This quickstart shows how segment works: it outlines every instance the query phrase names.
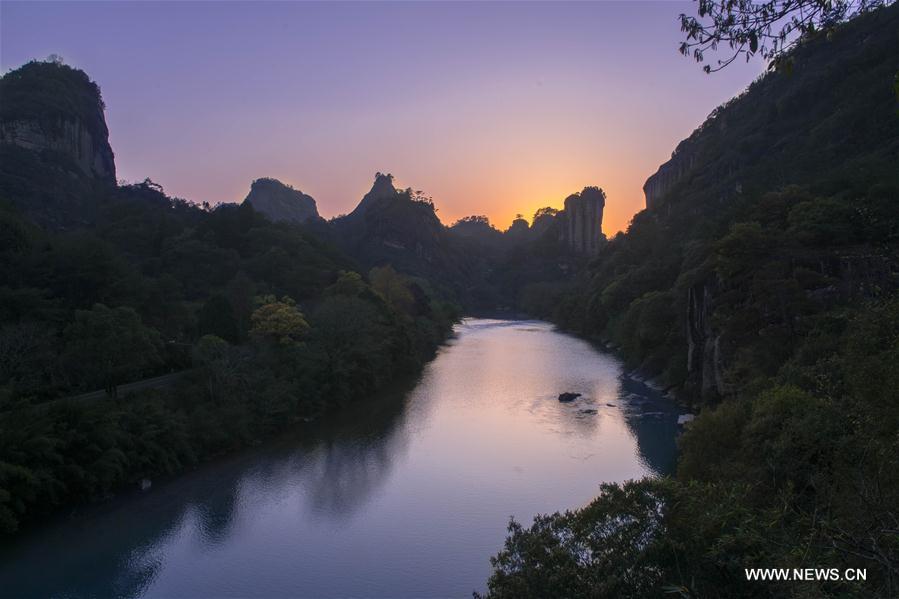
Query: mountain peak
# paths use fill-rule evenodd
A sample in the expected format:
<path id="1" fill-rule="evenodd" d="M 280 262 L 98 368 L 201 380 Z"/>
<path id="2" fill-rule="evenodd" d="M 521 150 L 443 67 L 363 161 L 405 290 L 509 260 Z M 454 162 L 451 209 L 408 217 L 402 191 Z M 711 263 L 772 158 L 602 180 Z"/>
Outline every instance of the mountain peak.
<path id="1" fill-rule="evenodd" d="M 263 214 L 273 221 L 281 221 L 303 223 L 319 219 L 315 200 L 310 196 L 276 179 L 267 177 L 257 179 L 252 182 L 250 191 L 243 202 L 249 203 L 255 210 Z"/>
<path id="2" fill-rule="evenodd" d="M 393 174 L 377 172 L 375 176 L 375 180 L 371 189 L 368 195 L 375 195 L 378 197 L 394 195 L 397 191 L 393 184 L 394 179 Z"/>
<path id="3" fill-rule="evenodd" d="M 371 189 L 363 198 L 350 215 L 361 215 L 365 213 L 371 205 L 383 199 L 395 197 L 398 192 L 393 183 L 394 178 L 392 174 L 387 173 L 377 172 L 375 175 L 375 179 Z"/>
<path id="4" fill-rule="evenodd" d="M 0 143 L 38 154 L 48 151 L 65 156 L 77 170 L 90 177 L 112 185 L 116 183 L 114 156 L 108 141 L 108 131 L 104 115 L 104 106 L 99 87 L 81 70 L 68 66 L 57 60 L 45 61 L 32 61 L 0 77 L 0 95 L 3 99 L 0 109 Z"/>

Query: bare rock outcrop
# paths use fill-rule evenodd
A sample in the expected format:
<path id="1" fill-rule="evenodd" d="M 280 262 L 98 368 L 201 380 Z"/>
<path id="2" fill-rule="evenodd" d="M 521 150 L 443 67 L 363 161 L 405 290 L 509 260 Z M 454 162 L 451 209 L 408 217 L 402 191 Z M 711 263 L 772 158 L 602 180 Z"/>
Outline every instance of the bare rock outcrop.
<path id="1" fill-rule="evenodd" d="M 260 178 L 252 182 L 250 191 L 243 202 L 250 204 L 256 211 L 265 215 L 271 220 L 277 222 L 291 222 L 303 224 L 320 219 L 315 200 L 310 196 L 274 178 Z"/>
<path id="2" fill-rule="evenodd" d="M 646 209 L 651 210 L 657 210 L 664 204 L 668 194 L 673 187 L 685 178 L 695 165 L 696 161 L 696 153 L 687 140 L 680 144 L 672 155 L 671 159 L 661 165 L 656 172 L 647 179 L 643 187 L 646 201 Z"/>
<path id="3" fill-rule="evenodd" d="M 560 240 L 571 250 L 577 253 L 589 255 L 597 254 L 605 239 L 601 229 L 606 196 L 603 190 L 597 187 L 585 187 L 581 192 L 570 195 L 564 202 L 564 209 L 556 216 L 561 220 L 560 235 Z"/>
<path id="4" fill-rule="evenodd" d="M 106 137 L 96 139 L 81 120 L 76 118 L 65 119 L 60 118 L 48 126 L 37 121 L 29 121 L 23 120 L 0 123 L 0 143 L 10 144 L 36 152 L 54 152 L 62 154 L 71 159 L 84 174 L 114 184 L 116 179 L 114 157 Z"/>
<path id="5" fill-rule="evenodd" d="M 688 380 L 701 398 L 708 400 L 723 396 L 727 390 L 724 375 L 724 359 L 722 353 L 720 333 L 714 330 L 712 314 L 715 294 L 718 288 L 714 280 L 695 284 L 688 289 L 686 322 L 687 340 L 687 372 Z"/>
<path id="6" fill-rule="evenodd" d="M 32 152 L 42 160 L 54 166 L 71 169 L 74 165 L 76 172 L 114 186 L 116 182 L 114 155 L 109 143 L 103 103 L 98 86 L 81 71 L 57 62 L 39 62 L 35 61 L 8 73 L 0 79 L 0 144 Z"/>

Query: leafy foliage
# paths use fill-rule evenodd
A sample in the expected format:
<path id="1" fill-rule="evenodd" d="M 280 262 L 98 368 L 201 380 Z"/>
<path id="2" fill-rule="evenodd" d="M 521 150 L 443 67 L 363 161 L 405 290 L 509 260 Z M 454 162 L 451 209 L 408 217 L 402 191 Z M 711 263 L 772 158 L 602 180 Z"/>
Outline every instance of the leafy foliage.
<path id="1" fill-rule="evenodd" d="M 249 334 L 257 339 L 274 341 L 281 344 L 290 344 L 299 340 L 309 327 L 303 315 L 296 307 L 296 303 L 290 298 L 286 296 L 278 300 L 273 296 L 266 296 L 258 300 L 259 306 L 253 313 L 251 317 L 252 327 Z"/>
<path id="2" fill-rule="evenodd" d="M 57 60 L 43 61 L 32 61 L 0 78 L 0 94 L 3 98 L 0 108 L 0 121 L 7 122 L 33 120 L 41 122 L 49 128 L 60 126 L 61 121 L 75 117 L 85 122 L 92 133 L 105 139 L 108 133 L 103 114 L 104 105 L 96 99 L 101 97 L 99 87 L 82 71 L 68 66 Z"/>
<path id="3" fill-rule="evenodd" d="M 719 46 L 725 45 L 733 52 L 727 59 L 717 61 L 717 66 L 707 65 L 703 67 L 707 73 L 723 69 L 742 55 L 748 60 L 758 53 L 773 65 L 806 36 L 830 31 L 841 22 L 865 12 L 890 4 L 891 0 L 739 0 L 732 2 L 720 2 L 716 0 L 698 0 L 697 7 L 698 18 L 681 14 L 681 29 L 686 34 L 679 51 L 686 56 L 691 56 L 699 63 L 705 62 L 705 52 L 718 50 Z"/>
<path id="4" fill-rule="evenodd" d="M 88 381 L 113 391 L 116 385 L 138 377 L 144 370 L 160 361 L 159 351 L 161 344 L 158 333 L 143 326 L 139 316 L 133 308 L 122 306 L 112 309 L 97 303 L 91 310 L 75 310 L 74 321 L 63 330 L 67 348 L 63 359 L 70 364 L 69 368 L 76 370 L 86 363 L 91 365 L 96 377 Z"/>

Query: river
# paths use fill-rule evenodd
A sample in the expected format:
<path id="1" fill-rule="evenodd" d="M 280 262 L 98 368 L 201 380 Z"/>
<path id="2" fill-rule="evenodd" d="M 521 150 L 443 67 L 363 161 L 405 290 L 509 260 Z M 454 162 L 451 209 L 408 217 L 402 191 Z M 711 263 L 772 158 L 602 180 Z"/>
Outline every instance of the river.
<path id="1" fill-rule="evenodd" d="M 482 590 L 490 571 L 489 558 L 501 548 L 510 516 L 527 523 L 536 514 L 582 506 L 597 494 L 600 483 L 669 472 L 674 462 L 677 408 L 643 384 L 624 375 L 619 360 L 543 322 L 467 319 L 457 326 L 455 335 L 408 388 L 360 403 L 336 416 L 300 428 L 273 442 L 100 505 L 91 506 L 37 527 L 0 552 L 0 595 L 7 597 L 470 597 L 473 590 Z M 567 390 L 584 395 L 572 403 L 560 403 L 556 397 Z"/>

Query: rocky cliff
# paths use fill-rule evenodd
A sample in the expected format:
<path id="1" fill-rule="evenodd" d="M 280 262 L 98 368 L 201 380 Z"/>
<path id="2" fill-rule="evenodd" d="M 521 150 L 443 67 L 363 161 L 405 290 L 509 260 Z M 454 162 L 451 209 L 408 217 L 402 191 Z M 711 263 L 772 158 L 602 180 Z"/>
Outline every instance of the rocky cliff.
<path id="1" fill-rule="evenodd" d="M 31 62 L 4 75 L 0 80 L 0 201 L 8 201 L 32 221 L 47 228 L 59 230 L 95 223 L 99 206 L 116 191 L 116 176 L 114 156 L 108 140 L 108 131 L 104 116 L 104 106 L 98 86 L 83 72 L 56 62 Z"/>
<path id="2" fill-rule="evenodd" d="M 252 182 L 250 191 L 243 202 L 250 204 L 257 211 L 267 216 L 270 220 L 299 223 L 305 223 L 321 219 L 318 213 L 315 200 L 310 196 L 273 178 L 261 178 Z"/>
<path id="3" fill-rule="evenodd" d="M 701 398 L 708 399 L 723 396 L 727 390 L 723 375 L 724 367 L 721 344 L 721 334 L 713 329 L 714 298 L 717 290 L 714 278 L 709 281 L 698 283 L 688 288 L 687 293 L 686 333 L 687 349 L 687 380 L 685 384 Z"/>
<path id="4" fill-rule="evenodd" d="M 3 76 L 0 83 L 0 144 L 16 147 L 39 155 L 42 159 L 54 162 L 58 166 L 75 168 L 79 173 L 111 185 L 116 183 L 114 156 L 108 141 L 108 131 L 104 116 L 104 106 L 99 89 L 82 71 L 54 62 L 32 62 Z"/>
<path id="5" fill-rule="evenodd" d="M 595 187 L 585 187 L 581 192 L 570 195 L 564 202 L 564 209 L 555 217 L 560 220 L 560 239 L 569 249 L 577 253 L 595 256 L 605 239 L 601 229 L 606 196 L 602 189 Z"/>
<path id="6" fill-rule="evenodd" d="M 647 179 L 643 187 L 647 209 L 652 210 L 659 209 L 664 203 L 666 197 L 675 185 L 685 179 L 696 164 L 696 153 L 692 145 L 685 141 L 677 147 L 670 160 L 662 164 L 657 171 Z"/>

